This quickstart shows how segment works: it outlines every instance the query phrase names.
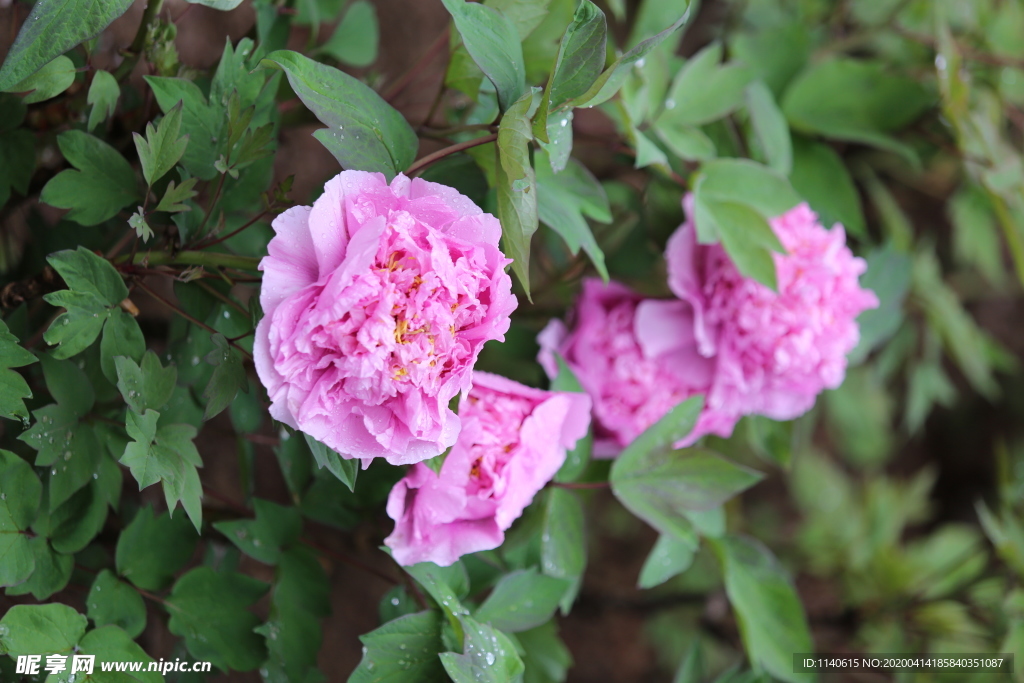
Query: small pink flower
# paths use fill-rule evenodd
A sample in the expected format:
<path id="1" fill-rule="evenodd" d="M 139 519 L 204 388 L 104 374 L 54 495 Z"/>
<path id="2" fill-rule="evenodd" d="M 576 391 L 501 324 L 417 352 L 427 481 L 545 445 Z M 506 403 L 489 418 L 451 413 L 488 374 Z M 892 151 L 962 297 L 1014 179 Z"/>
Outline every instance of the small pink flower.
<path id="1" fill-rule="evenodd" d="M 847 355 L 859 342 L 858 314 L 879 304 L 873 292 L 860 288 L 858 278 L 866 269 L 865 261 L 853 255 L 845 243 L 845 232 L 840 224 L 827 231 L 807 205 L 803 203 L 769 222 L 788 253 L 773 255 L 777 272 L 778 292 L 741 275 L 720 245 L 698 245 L 692 217 L 671 236 L 666 252 L 670 289 L 694 308 L 695 334 L 700 353 L 717 361 L 713 385 L 706 402 L 710 409 L 731 414 L 759 414 L 778 420 L 792 419 L 807 411 L 823 389 L 838 387 L 844 379 Z M 683 200 L 688 218 L 694 215 L 692 195 Z"/>
<path id="2" fill-rule="evenodd" d="M 461 433 L 438 474 L 422 463 L 414 465 L 390 493 L 386 512 L 397 524 L 385 543 L 402 566 L 429 560 L 444 567 L 453 564 L 461 555 L 496 548 L 504 541 L 504 533 L 563 464 L 567 453 L 588 430 L 590 401 L 586 394 L 542 391 L 490 373 L 476 372 L 472 390 L 460 402 Z"/>
<path id="3" fill-rule="evenodd" d="M 570 332 L 561 321 L 552 320 L 537 338 L 541 348 L 539 361 L 552 379 L 557 375 L 555 352 L 563 357 L 594 402 L 595 439 L 594 454 L 598 457 L 612 457 L 677 404 L 696 394 L 706 392 L 711 385 L 714 362 L 697 353 L 692 308 L 684 301 L 647 299 L 618 283 L 603 284 L 599 279 L 587 279 L 572 314 L 574 324 Z M 705 410 L 687 443 L 706 433 L 730 434 L 737 418 Z"/>
<path id="4" fill-rule="evenodd" d="M 394 464 L 409 464 L 437 455 L 456 442 L 460 420 L 448 407 L 450 400 L 470 388 L 475 361 L 485 341 L 503 338 L 517 303 L 504 268 L 510 261 L 497 249 L 501 231 L 499 221 L 452 188 L 399 174 L 389 186 L 381 173 L 345 171 L 327 183 L 323 194 L 311 207 L 293 207 L 273 221 L 276 233 L 260 266 L 264 273 L 260 299 L 265 314 L 256 331 L 254 354 L 256 369 L 271 398 L 271 416 L 316 438 L 345 457 L 368 460 L 379 456 Z"/>

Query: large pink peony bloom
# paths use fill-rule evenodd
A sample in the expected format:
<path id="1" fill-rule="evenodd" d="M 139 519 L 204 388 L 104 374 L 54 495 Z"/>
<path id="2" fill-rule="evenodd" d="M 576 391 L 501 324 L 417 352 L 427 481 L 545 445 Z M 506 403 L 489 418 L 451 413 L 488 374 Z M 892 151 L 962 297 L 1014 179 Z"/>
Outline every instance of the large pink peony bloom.
<path id="1" fill-rule="evenodd" d="M 773 255 L 777 271 L 778 293 L 741 275 L 720 245 L 699 245 L 692 217 L 673 234 L 666 249 L 670 289 L 694 308 L 694 334 L 702 355 L 716 358 L 715 380 L 706 401 L 710 409 L 731 414 L 760 414 L 780 421 L 795 418 L 808 410 L 823 389 L 838 387 L 844 379 L 847 354 L 858 344 L 859 330 L 855 319 L 862 311 L 879 305 L 873 292 L 860 288 L 857 277 L 867 269 L 864 260 L 854 257 L 845 244 L 845 232 L 840 224 L 827 231 L 806 204 L 801 204 L 769 222 L 788 253 Z M 688 218 L 694 215 L 692 196 L 683 201 Z"/>
<path id="2" fill-rule="evenodd" d="M 397 524 L 385 542 L 398 562 L 406 566 L 427 560 L 446 567 L 465 554 L 496 548 L 504 541 L 504 533 L 563 464 L 566 454 L 588 430 L 590 401 L 586 394 L 542 391 L 489 373 L 476 372 L 472 390 L 461 402 L 462 432 L 438 474 L 423 464 L 414 465 L 390 493 L 386 512 Z"/>
<path id="3" fill-rule="evenodd" d="M 271 398 L 271 416 L 316 438 L 346 457 L 368 460 L 379 456 L 394 464 L 413 463 L 437 455 L 456 442 L 460 420 L 448 407 L 450 400 L 471 386 L 473 365 L 485 341 L 503 338 L 516 303 L 505 267 L 510 261 L 497 249 L 501 231 L 498 221 L 452 188 L 399 174 L 389 186 L 381 173 L 345 171 L 330 181 L 313 207 L 294 207 L 274 220 L 275 235 L 260 266 L 264 273 L 260 300 L 265 314 L 256 331 L 254 354 L 256 369 Z"/>
<path id="4" fill-rule="evenodd" d="M 552 320 L 537 338 L 541 348 L 539 360 L 550 377 L 557 375 L 556 352 L 563 357 L 594 402 L 595 439 L 594 454 L 599 457 L 615 456 L 636 437 L 679 403 L 695 394 L 707 392 L 712 383 L 714 362 L 697 353 L 692 308 L 684 301 L 647 299 L 618 283 L 603 284 L 599 279 L 586 279 L 572 316 L 573 327 L 570 332 L 561 321 Z M 726 415 L 706 409 L 686 444 L 707 433 L 730 434 L 738 416 Z"/>

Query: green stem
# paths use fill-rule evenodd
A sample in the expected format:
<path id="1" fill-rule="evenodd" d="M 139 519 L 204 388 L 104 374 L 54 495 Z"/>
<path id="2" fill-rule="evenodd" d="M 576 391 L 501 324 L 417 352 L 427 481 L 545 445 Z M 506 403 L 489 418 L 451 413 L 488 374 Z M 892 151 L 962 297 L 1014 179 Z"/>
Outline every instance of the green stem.
<path id="1" fill-rule="evenodd" d="M 151 265 L 175 265 L 202 266 L 214 268 L 222 267 L 253 271 L 257 270 L 261 257 L 251 257 L 232 254 L 214 252 L 185 250 L 176 253 L 162 252 L 151 252 L 137 254 L 131 263 L 136 264 L 145 262 Z M 128 258 L 120 258 L 115 261 L 121 263 L 128 261 Z"/>
<path id="2" fill-rule="evenodd" d="M 1010 213 L 1006 203 L 996 192 L 985 189 L 993 206 L 1000 225 L 1003 229 L 1005 239 L 1009 248 L 1019 281 L 1024 285 L 1024 245 L 1014 220 Z"/>
<path id="3" fill-rule="evenodd" d="M 115 78 L 120 81 L 129 76 L 134 69 L 140 58 L 146 45 L 146 38 L 150 27 L 155 21 L 162 8 L 164 0 L 149 0 L 144 12 L 141 22 L 132 43 L 127 51 L 128 55 L 114 73 Z"/>

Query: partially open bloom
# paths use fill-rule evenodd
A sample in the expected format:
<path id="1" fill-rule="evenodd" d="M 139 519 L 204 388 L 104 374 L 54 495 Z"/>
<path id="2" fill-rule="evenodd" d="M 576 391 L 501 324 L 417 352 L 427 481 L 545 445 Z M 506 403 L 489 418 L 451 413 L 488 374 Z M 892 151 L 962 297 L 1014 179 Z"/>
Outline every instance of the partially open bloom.
<path id="1" fill-rule="evenodd" d="M 864 261 L 850 253 L 841 224 L 825 230 L 807 204 L 801 204 L 769 222 L 788 253 L 773 255 L 777 272 L 778 292 L 740 274 L 721 245 L 699 245 L 691 217 L 671 237 L 666 252 L 671 290 L 694 308 L 694 334 L 701 354 L 716 359 L 714 381 L 706 402 L 711 409 L 734 415 L 759 414 L 778 420 L 792 419 L 806 412 L 823 389 L 839 387 L 845 376 L 846 356 L 860 341 L 856 316 L 879 303 L 873 292 L 860 288 L 857 277 L 867 269 Z M 688 217 L 694 216 L 692 196 L 683 201 Z"/>
<path id="2" fill-rule="evenodd" d="M 605 284 L 597 279 L 587 279 L 571 316 L 571 330 L 558 320 L 552 320 L 537 338 L 541 348 L 539 360 L 551 378 L 557 375 L 556 352 L 563 357 L 594 402 L 595 456 L 612 457 L 677 404 L 696 394 L 706 392 L 712 384 L 714 362 L 697 353 L 692 309 L 688 303 L 677 300 L 647 299 L 618 283 Z M 710 432 L 729 435 L 736 419 L 705 410 L 688 441 Z"/>
<path id="3" fill-rule="evenodd" d="M 294 207 L 273 222 L 276 233 L 260 266 L 264 273 L 260 299 L 265 314 L 256 331 L 254 354 L 256 369 L 271 398 L 271 416 L 316 438 L 346 457 L 368 460 L 379 456 L 394 464 L 409 464 L 437 455 L 456 442 L 460 420 L 448 407 L 450 400 L 471 386 L 472 368 L 485 341 L 503 338 L 516 303 L 505 267 L 510 261 L 497 249 L 501 231 L 499 222 L 452 188 L 399 174 L 389 186 L 382 174 L 345 171 L 330 181 L 313 207 Z"/>
<path id="4" fill-rule="evenodd" d="M 460 402 L 461 434 L 437 474 L 425 464 L 415 464 L 390 493 L 386 512 L 397 524 L 385 542 L 399 563 L 405 565 L 428 561 L 447 567 L 463 555 L 498 547 L 504 541 L 504 533 L 532 500 L 536 493 L 553 478 L 565 460 L 566 454 L 588 430 L 590 401 L 586 394 L 542 391 L 490 373 L 476 372 L 472 391 Z"/>

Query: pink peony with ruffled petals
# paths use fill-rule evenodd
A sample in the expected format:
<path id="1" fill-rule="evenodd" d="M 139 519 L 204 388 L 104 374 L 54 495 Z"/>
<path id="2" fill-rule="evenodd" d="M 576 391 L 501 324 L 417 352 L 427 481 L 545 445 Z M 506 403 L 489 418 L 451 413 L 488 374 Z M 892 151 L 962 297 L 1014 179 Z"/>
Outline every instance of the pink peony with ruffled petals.
<path id="1" fill-rule="evenodd" d="M 561 355 L 594 402 L 595 441 L 593 454 L 597 457 L 612 457 L 677 404 L 698 393 L 705 393 L 712 384 L 714 362 L 697 353 L 692 308 L 684 301 L 647 299 L 615 281 L 607 284 L 597 279 L 586 279 L 572 314 L 573 324 L 571 331 L 560 321 L 553 319 L 537 338 L 541 348 L 538 360 L 552 379 L 558 374 L 555 352 Z M 738 417 L 705 410 L 686 444 L 709 432 L 728 436 Z"/>
<path id="2" fill-rule="evenodd" d="M 567 452 L 588 432 L 591 400 L 583 393 L 552 392 L 531 388 L 500 376 L 477 371 L 472 390 L 459 403 L 463 429 L 438 474 L 422 463 L 414 465 L 390 493 L 386 512 L 396 523 L 393 533 L 384 541 L 402 566 L 427 561 L 446 567 L 463 555 L 497 547 L 504 541 L 504 533 L 563 464 Z"/>
<path id="3" fill-rule="evenodd" d="M 837 224 L 830 230 L 825 229 L 807 204 L 801 204 L 769 222 L 788 253 L 773 255 L 777 272 L 778 292 L 740 274 L 721 245 L 699 245 L 691 217 L 671 237 L 666 250 L 671 290 L 694 308 L 694 334 L 701 354 L 716 360 L 715 378 L 707 400 L 708 408 L 730 414 L 759 414 L 778 420 L 793 419 L 810 409 L 821 390 L 838 387 L 845 377 L 846 356 L 859 342 L 858 314 L 879 304 L 873 292 L 860 288 L 858 278 L 866 269 L 866 264 L 846 247 L 843 227 Z M 683 200 L 688 218 L 694 215 L 693 197 Z"/>
<path id="4" fill-rule="evenodd" d="M 256 331 L 254 355 L 258 375 L 269 393 L 272 417 L 308 434 L 347 457 L 368 461 L 379 456 L 394 464 L 409 464 L 435 456 L 456 442 L 460 420 L 448 407 L 450 400 L 471 387 L 472 368 L 485 341 L 503 338 L 517 303 L 504 267 L 511 262 L 497 249 L 501 230 L 499 221 L 452 188 L 399 174 L 389 185 L 380 173 L 345 171 L 328 182 L 313 207 L 295 206 L 273 221 L 276 233 L 260 266 L 264 273 L 260 300 L 265 314 Z"/>

